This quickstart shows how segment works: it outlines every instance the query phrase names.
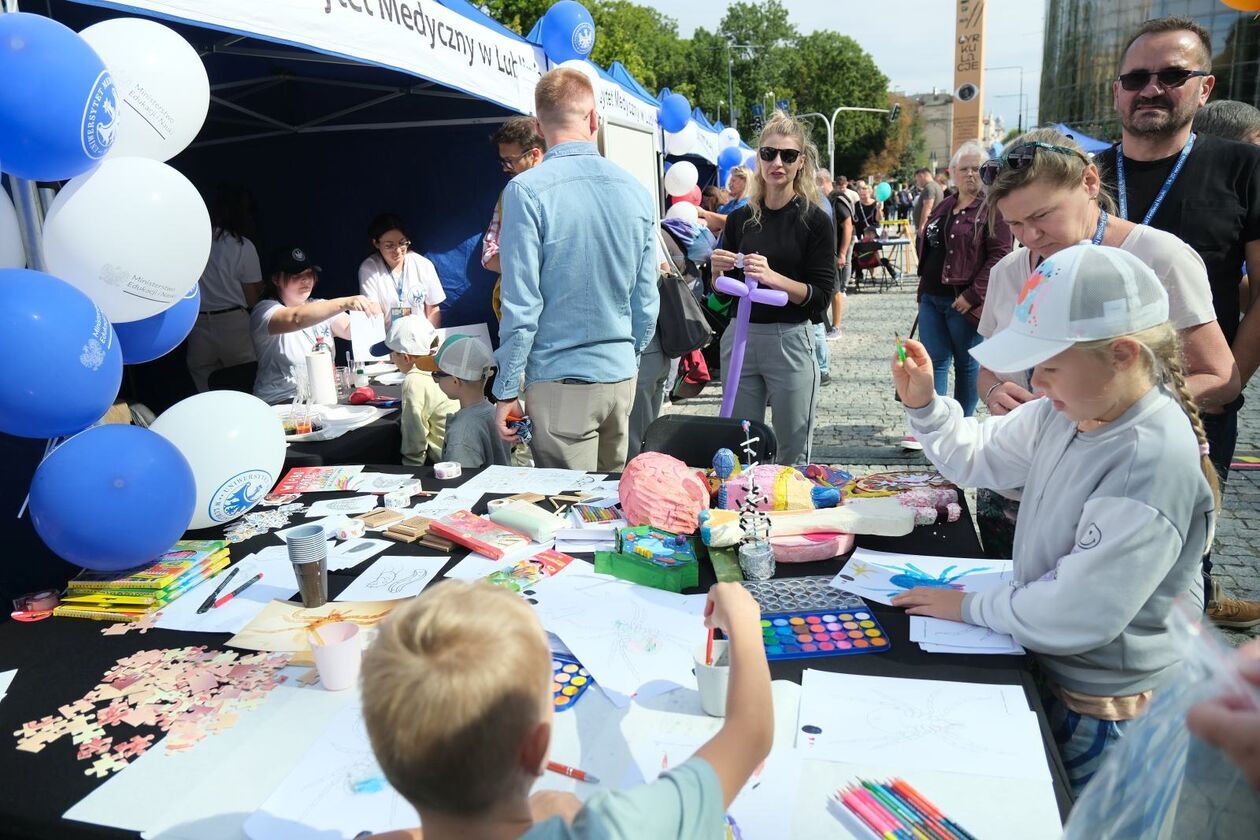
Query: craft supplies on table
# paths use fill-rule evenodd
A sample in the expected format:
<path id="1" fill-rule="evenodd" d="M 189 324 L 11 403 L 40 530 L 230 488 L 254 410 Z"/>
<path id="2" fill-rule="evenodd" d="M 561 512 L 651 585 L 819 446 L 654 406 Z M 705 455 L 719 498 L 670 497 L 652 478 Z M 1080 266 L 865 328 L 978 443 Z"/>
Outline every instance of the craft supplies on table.
<path id="1" fill-rule="evenodd" d="M 529 549 L 531 541 L 523 535 L 500 526 L 486 518 L 480 517 L 467 510 L 461 509 L 429 524 L 429 532 L 496 560 L 502 560 Z"/>
<path id="2" fill-rule="evenodd" d="M 863 609 L 867 606 L 859 597 L 831 586 L 832 576 L 818 575 L 801 577 L 783 578 L 766 581 L 747 581 L 742 584 L 759 604 L 763 613 L 788 612 L 806 610 L 825 610 L 829 611 Z"/>
<path id="3" fill-rule="evenodd" d="M 761 620 L 762 638 L 768 659 L 773 661 L 884 652 L 891 648 L 890 640 L 879 621 L 869 609 L 860 608 L 850 611 L 804 611 L 777 613 L 763 613 Z"/>
<path id="4" fill-rule="evenodd" d="M 507 504 L 497 506 L 489 512 L 488 517 L 491 521 L 513 531 L 526 536 L 537 542 L 544 542 L 553 538 L 556 532 L 569 524 L 567 520 L 536 505 L 522 501 L 507 501 Z"/>
<path id="5" fill-rule="evenodd" d="M 594 682 L 589 673 L 574 657 L 552 652 L 553 679 L 552 688 L 554 709 L 558 712 L 571 708 Z"/>
<path id="6" fill-rule="evenodd" d="M 975 840 L 974 836 L 948 817 L 907 783 L 899 779 L 882 782 L 860 779 L 835 793 L 835 801 L 859 823 L 877 836 L 944 838 L 948 840 Z"/>
<path id="7" fill-rule="evenodd" d="M 1013 580 L 1013 563 L 1009 560 L 995 560 L 984 558 L 965 558 L 902 554 L 856 549 L 831 583 L 834 587 L 886 605 L 891 605 L 891 598 L 915 587 L 926 587 L 968 592 L 983 591 L 1007 584 Z"/>
<path id="8" fill-rule="evenodd" d="M 595 555 L 595 569 L 597 573 L 608 574 L 632 582 L 672 592 L 680 592 L 685 588 L 697 586 L 699 579 L 698 564 L 693 540 L 685 536 L 671 533 L 651 526 L 635 526 L 621 529 L 618 537 L 619 551 L 597 551 Z"/>
<path id="9" fill-rule="evenodd" d="M 462 468 L 460 464 L 456 462 L 440 462 L 434 465 L 434 473 L 436 478 L 440 480 L 448 480 L 462 476 Z"/>
<path id="10" fill-rule="evenodd" d="M 351 491 L 354 478 L 365 469 L 363 465 L 350 466 L 297 467 L 290 469 L 272 491 L 272 495 L 295 494 L 318 492 Z"/>
<path id="11" fill-rule="evenodd" d="M 222 540 L 190 540 L 178 542 L 157 561 L 141 568 L 119 573 L 83 571 L 67 584 L 67 593 L 53 610 L 55 616 L 88 618 L 113 621 L 135 621 L 167 605 L 208 578 L 212 577 L 230 563 L 228 543 Z"/>

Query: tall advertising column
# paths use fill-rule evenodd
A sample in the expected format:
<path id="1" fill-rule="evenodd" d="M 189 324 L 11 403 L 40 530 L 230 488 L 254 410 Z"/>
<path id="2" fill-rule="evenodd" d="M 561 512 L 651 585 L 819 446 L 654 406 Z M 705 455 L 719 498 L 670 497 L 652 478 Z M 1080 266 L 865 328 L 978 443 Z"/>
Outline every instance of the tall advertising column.
<path id="1" fill-rule="evenodd" d="M 983 102 L 982 77 L 984 62 L 984 37 L 986 0 L 957 0 L 953 126 L 951 153 L 967 140 L 981 138 L 981 123 Z"/>

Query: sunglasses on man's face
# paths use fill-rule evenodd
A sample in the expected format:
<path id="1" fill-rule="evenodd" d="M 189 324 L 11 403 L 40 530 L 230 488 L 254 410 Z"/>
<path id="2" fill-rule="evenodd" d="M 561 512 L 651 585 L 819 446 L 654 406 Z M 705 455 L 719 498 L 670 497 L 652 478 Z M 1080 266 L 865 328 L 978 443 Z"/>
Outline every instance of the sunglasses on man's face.
<path id="1" fill-rule="evenodd" d="M 1152 77 L 1156 78 L 1160 86 L 1166 89 L 1182 87 L 1190 78 L 1209 76 L 1211 72 L 1182 68 L 1167 68 L 1157 71 L 1151 71 L 1140 69 L 1119 75 L 1118 80 L 1125 91 L 1136 92 L 1146 87 Z"/>
<path id="2" fill-rule="evenodd" d="M 767 162 L 773 162 L 778 156 L 785 165 L 790 165 L 796 162 L 802 153 L 800 150 L 792 149 L 780 149 L 766 146 L 759 148 L 758 153 L 761 160 Z"/>
<path id="3" fill-rule="evenodd" d="M 1067 147 L 1059 146 L 1038 141 L 1016 146 L 1000 158 L 991 159 L 982 164 L 979 169 L 980 179 L 985 186 L 991 186 L 1005 167 L 1017 172 L 1031 165 L 1038 151 L 1046 151 L 1073 156 L 1080 156 L 1077 151 Z"/>

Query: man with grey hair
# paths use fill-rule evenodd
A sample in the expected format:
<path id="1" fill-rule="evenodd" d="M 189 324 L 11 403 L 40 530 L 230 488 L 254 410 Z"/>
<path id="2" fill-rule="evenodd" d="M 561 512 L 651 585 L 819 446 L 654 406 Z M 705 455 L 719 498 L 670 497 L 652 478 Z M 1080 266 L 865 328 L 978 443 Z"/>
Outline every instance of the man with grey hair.
<path id="1" fill-rule="evenodd" d="M 1215 100 L 1208 103 L 1198 110 L 1193 119 L 1192 127 L 1195 132 L 1209 134 L 1235 141 L 1260 145 L 1260 109 L 1246 103 L 1232 100 Z"/>
<path id="2" fill-rule="evenodd" d="M 1244 312 L 1239 299 L 1241 268 L 1245 259 L 1252 290 L 1260 288 L 1260 148 L 1195 131 L 1193 121 L 1213 92 L 1211 35 L 1201 26 L 1188 18 L 1166 17 L 1144 22 L 1127 42 L 1112 93 L 1122 127 L 1122 142 L 1095 157 L 1104 180 L 1118 200 L 1120 217 L 1174 233 L 1199 253 L 1208 272 L 1217 319 L 1233 352 L 1243 387 L 1260 364 L 1260 307 L 1254 294 Z M 1224 482 L 1236 445 L 1242 395 L 1227 405 L 1199 404 L 1210 448 L 1209 455 Z M 1260 603 L 1225 597 L 1212 579 L 1210 559 L 1204 562 L 1207 614 L 1217 624 L 1235 629 L 1260 625 Z"/>

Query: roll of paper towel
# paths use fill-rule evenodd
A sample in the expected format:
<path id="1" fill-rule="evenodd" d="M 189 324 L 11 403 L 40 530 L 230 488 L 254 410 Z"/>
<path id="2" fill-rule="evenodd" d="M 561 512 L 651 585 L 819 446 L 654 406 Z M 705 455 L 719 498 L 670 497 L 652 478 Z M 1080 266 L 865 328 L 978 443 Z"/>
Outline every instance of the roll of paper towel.
<path id="1" fill-rule="evenodd" d="M 321 344 L 307 354 L 306 358 L 311 395 L 311 401 L 316 404 L 334 405 L 338 403 L 333 354 Z"/>

